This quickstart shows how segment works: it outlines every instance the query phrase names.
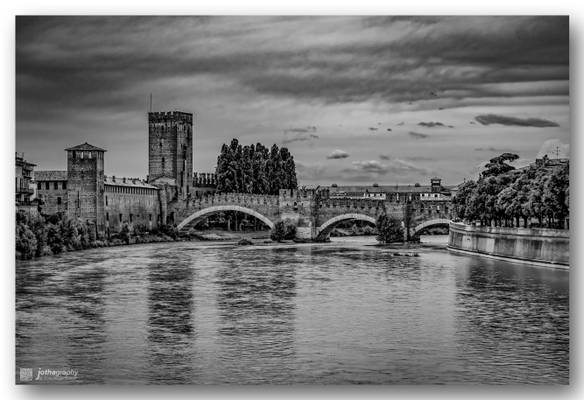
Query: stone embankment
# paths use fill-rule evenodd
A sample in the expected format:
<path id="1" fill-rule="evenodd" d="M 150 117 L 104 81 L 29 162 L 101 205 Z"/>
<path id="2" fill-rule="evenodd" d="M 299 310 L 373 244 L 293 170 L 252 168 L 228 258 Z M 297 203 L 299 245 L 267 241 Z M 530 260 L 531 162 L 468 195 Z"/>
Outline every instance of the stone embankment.
<path id="1" fill-rule="evenodd" d="M 512 228 L 475 226 L 458 223 L 451 223 L 450 227 L 448 248 L 453 251 L 472 253 L 498 258 L 509 259 L 532 264 L 562 268 L 569 268 L 569 231 L 556 229 L 522 228 Z"/>

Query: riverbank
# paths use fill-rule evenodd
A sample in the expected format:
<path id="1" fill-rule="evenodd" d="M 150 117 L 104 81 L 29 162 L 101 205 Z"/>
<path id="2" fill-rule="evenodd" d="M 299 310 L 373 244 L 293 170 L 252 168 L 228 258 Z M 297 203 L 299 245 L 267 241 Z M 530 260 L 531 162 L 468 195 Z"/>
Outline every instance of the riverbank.
<path id="1" fill-rule="evenodd" d="M 457 223 L 451 223 L 448 245 L 449 250 L 494 258 L 527 263 L 532 263 L 542 266 L 547 266 L 559 268 L 569 268 L 569 230 L 549 229 L 509 228 L 497 227 L 474 226 Z"/>

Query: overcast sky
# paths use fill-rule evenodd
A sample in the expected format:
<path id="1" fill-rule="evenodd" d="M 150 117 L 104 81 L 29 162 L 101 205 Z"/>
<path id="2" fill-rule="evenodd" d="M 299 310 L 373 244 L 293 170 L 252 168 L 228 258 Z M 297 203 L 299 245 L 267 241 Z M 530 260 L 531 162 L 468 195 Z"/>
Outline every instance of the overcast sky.
<path id="1" fill-rule="evenodd" d="M 300 184 L 354 184 L 427 182 L 431 176 L 441 176 L 448 185 L 473 176 L 484 161 L 506 151 L 517 153 L 523 164 L 544 153 L 568 155 L 570 138 L 568 17 L 99 17 L 18 17 L 16 27 L 16 149 L 41 169 L 66 169 L 64 148 L 86 142 L 108 149 L 105 160 L 107 175 L 143 177 L 147 174 L 147 113 L 152 92 L 154 111 L 178 110 L 195 113 L 194 171 L 213 171 L 221 144 L 236 137 L 244 144 L 286 145 L 295 157 Z"/>

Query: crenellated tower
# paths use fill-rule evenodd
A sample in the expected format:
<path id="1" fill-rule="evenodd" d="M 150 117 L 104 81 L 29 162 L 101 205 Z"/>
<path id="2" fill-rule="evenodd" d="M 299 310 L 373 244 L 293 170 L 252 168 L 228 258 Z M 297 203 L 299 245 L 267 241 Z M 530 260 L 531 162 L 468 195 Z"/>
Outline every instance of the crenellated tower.
<path id="1" fill-rule="evenodd" d="M 67 185 L 68 217 L 75 219 L 80 219 L 84 222 L 95 224 L 97 232 L 103 233 L 105 228 L 104 211 L 104 154 L 106 150 L 100 148 L 93 145 L 86 143 L 73 147 L 65 149 L 67 152 Z"/>
<path id="2" fill-rule="evenodd" d="M 192 187 L 193 155 L 193 114 L 176 111 L 168 112 L 148 112 L 149 144 L 149 164 L 148 183 L 156 185 L 164 185 L 170 187 L 172 192 L 170 197 L 185 199 L 191 193 Z"/>

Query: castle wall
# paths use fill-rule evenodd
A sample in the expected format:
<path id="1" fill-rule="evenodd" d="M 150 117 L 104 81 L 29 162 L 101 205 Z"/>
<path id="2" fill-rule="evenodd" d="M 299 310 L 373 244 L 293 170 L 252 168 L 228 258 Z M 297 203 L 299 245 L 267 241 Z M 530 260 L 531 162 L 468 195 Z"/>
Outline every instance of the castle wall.
<path id="1" fill-rule="evenodd" d="M 158 189 L 146 188 L 106 184 L 105 188 L 104 205 L 106 233 L 109 229 L 109 233 L 119 232 L 124 224 L 127 224 L 131 230 L 139 224 L 151 229 L 160 225 L 160 206 L 158 198 Z"/>

